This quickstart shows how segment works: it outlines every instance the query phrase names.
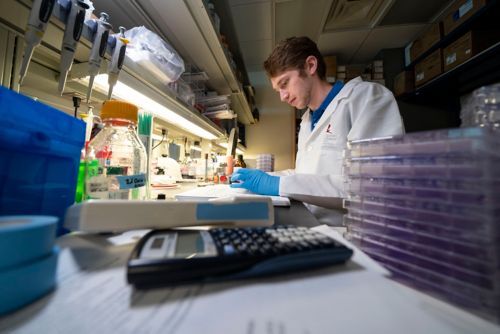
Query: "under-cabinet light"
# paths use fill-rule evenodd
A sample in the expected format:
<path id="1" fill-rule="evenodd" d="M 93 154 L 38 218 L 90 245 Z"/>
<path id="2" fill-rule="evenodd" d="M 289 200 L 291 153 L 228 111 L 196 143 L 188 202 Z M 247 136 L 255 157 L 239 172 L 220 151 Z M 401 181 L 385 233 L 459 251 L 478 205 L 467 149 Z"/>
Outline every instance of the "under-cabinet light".
<path id="1" fill-rule="evenodd" d="M 221 142 L 219 143 L 218 144 L 218 145 L 226 149 L 227 149 L 228 145 L 226 142 Z M 244 153 L 240 148 L 236 147 L 236 154 L 244 154 Z"/>
<path id="2" fill-rule="evenodd" d="M 130 102 L 151 113 L 157 117 L 162 119 L 191 133 L 195 135 L 209 140 L 213 140 L 218 138 L 217 136 L 202 128 L 152 99 L 136 90 L 119 81 L 118 81 L 113 89 L 113 95 L 120 99 Z M 109 87 L 107 74 L 100 74 L 95 77 L 94 85 L 102 91 L 107 92 Z M 88 82 L 89 76 L 83 79 Z"/>

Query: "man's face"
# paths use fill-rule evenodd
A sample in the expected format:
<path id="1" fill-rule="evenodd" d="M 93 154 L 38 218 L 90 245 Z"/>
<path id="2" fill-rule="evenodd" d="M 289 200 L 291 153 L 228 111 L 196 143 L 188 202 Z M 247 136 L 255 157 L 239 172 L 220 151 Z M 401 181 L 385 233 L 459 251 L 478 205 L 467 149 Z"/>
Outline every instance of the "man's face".
<path id="1" fill-rule="evenodd" d="M 287 70 L 270 79 L 274 90 L 278 92 L 280 96 L 280 100 L 298 109 L 302 109 L 308 106 L 311 96 L 311 80 L 306 72 L 302 71 L 302 76 L 299 70 L 294 69 L 292 70 Z"/>

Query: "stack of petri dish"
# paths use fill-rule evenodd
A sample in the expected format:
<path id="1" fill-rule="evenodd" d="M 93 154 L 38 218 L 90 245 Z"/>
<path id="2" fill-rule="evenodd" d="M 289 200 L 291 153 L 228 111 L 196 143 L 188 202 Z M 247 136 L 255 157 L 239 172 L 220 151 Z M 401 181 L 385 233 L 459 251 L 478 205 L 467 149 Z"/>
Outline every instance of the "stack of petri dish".
<path id="1" fill-rule="evenodd" d="M 347 229 L 346 237 L 365 252 L 388 268 L 394 279 L 434 295 L 496 322 L 500 322 L 500 215 L 500 134 L 488 128 L 464 128 L 422 132 L 386 138 L 350 141 L 345 152 L 346 198 L 344 205 L 348 212 L 343 219 Z"/>
<path id="2" fill-rule="evenodd" d="M 265 172 L 273 172 L 274 170 L 274 155 L 272 154 L 258 154 L 256 157 L 256 168 L 261 170 Z"/>

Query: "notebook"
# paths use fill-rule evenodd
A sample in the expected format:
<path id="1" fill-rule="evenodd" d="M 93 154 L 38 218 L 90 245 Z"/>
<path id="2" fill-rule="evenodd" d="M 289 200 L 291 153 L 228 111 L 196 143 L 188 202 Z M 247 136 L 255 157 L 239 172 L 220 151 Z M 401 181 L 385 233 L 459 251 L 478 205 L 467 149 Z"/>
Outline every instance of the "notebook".
<path id="1" fill-rule="evenodd" d="M 217 198 L 236 197 L 270 197 L 274 206 L 290 206 L 290 202 L 289 198 L 285 197 L 277 196 L 268 196 L 256 194 L 249 191 L 245 189 L 239 188 L 232 188 L 226 184 L 219 184 L 202 187 L 200 187 L 178 194 L 175 196 L 177 200 L 208 200 Z"/>

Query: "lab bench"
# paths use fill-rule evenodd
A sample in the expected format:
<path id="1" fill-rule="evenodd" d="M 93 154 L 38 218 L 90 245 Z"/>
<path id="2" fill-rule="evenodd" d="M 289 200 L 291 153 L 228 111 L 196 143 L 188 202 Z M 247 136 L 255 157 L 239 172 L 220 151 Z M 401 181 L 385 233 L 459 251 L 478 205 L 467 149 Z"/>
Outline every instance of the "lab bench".
<path id="1" fill-rule="evenodd" d="M 57 242 L 60 250 L 56 289 L 46 296 L 22 309 L 0 318 L 0 332 L 19 333 L 146 333 L 269 333 L 273 332 L 292 333 L 365 333 L 369 331 L 376 333 L 498 333 L 498 327 L 473 315 L 399 284 L 385 277 L 387 271 L 342 238 L 340 234 L 324 225 L 313 228 L 354 248 L 354 256 L 345 265 L 269 278 L 210 284 L 197 284 L 138 291 L 126 283 L 126 264 L 135 243 L 140 234 L 132 231 L 116 236 L 73 233 L 59 238 Z M 312 227 L 319 224 L 301 202 L 292 201 L 290 207 L 275 207 L 276 222 Z"/>

